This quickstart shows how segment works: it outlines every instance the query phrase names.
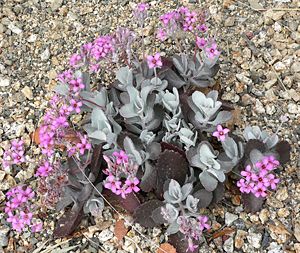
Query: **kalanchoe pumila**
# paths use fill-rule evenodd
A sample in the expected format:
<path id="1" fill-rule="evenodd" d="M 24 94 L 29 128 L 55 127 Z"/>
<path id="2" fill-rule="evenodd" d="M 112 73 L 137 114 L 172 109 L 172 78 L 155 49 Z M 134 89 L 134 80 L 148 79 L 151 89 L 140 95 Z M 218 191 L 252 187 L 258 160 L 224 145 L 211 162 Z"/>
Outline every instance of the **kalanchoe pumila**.
<path id="1" fill-rule="evenodd" d="M 19 165 L 25 162 L 26 161 L 25 156 L 25 151 L 24 142 L 25 141 L 16 139 L 11 141 L 10 146 L 8 149 L 6 149 L 3 155 L 2 165 L 4 170 L 9 170 L 9 168 L 13 165 Z"/>
<path id="2" fill-rule="evenodd" d="M 264 197 L 269 189 L 275 189 L 279 181 L 273 172 L 278 165 L 282 151 L 289 144 L 279 143 L 277 135 L 270 135 L 256 127 L 247 127 L 244 134 L 245 140 L 234 135 L 234 131 L 224 127 L 231 116 L 228 105 L 218 100 L 218 92 L 214 90 L 207 92 L 194 87 L 206 88 L 214 85 L 214 77 L 218 71 L 218 59 L 220 52 L 214 39 L 209 35 L 205 14 L 183 7 L 160 16 L 161 25 L 156 36 L 163 41 L 170 37 L 178 42 L 182 32 L 192 35 L 195 40 L 195 50 L 193 54 L 179 47 L 180 55 L 162 58 L 160 52 L 148 57 L 136 55 L 136 33 L 126 28 L 119 28 L 112 34 L 100 36 L 92 42 L 84 44 L 79 51 L 71 56 L 69 69 L 58 75 L 59 84 L 55 90 L 56 94 L 49 102 L 49 108 L 42 119 L 39 129 L 40 147 L 44 156 L 37 166 L 35 175 L 39 180 L 38 191 L 42 198 L 41 203 L 49 208 L 57 203 L 57 211 L 69 206 L 69 226 L 59 227 L 56 232 L 62 236 L 72 233 L 81 217 L 82 212 L 100 216 L 104 206 L 103 198 L 95 193 L 87 178 L 93 183 L 102 182 L 97 187 L 101 193 L 102 186 L 122 203 L 128 204 L 142 188 L 143 193 L 153 191 L 156 198 L 145 203 L 147 210 L 142 210 L 140 214 L 146 214 L 152 227 L 156 224 L 168 224 L 167 234 L 182 233 L 187 241 L 187 250 L 192 251 L 197 250 L 204 231 L 209 230 L 208 217 L 198 213 L 199 208 L 206 207 L 222 198 L 222 191 L 228 173 L 233 169 L 238 170 L 241 161 L 246 161 L 246 166 L 237 184 L 243 194 L 253 194 L 257 197 Z M 21 209 L 17 213 L 19 220 L 12 216 L 8 218 L 16 229 L 22 230 L 24 225 L 30 224 L 32 231 L 41 230 L 41 224 L 33 220 L 31 213 Z M 12 154 L 24 151 L 17 142 L 6 154 L 3 161 L 8 166 L 24 162 L 21 157 Z M 137 5 L 134 14 L 142 28 L 145 23 L 149 4 L 141 3 Z M 107 87 L 103 86 L 101 74 L 118 68 L 115 82 Z M 251 163 L 251 152 L 256 144 L 266 157 Z M 81 122 L 86 133 L 72 129 L 73 125 L 77 129 L 77 117 L 73 116 L 84 112 Z M 17 197 L 7 203 L 7 212 L 23 199 Z M 53 159 L 59 157 L 57 153 L 70 157 L 66 163 Z M 103 158 L 108 168 L 102 167 L 101 162 Z M 97 81 L 91 82 L 95 76 Z M 145 202 L 149 198 L 145 194 Z M 136 206 L 140 205 L 136 198 Z"/>

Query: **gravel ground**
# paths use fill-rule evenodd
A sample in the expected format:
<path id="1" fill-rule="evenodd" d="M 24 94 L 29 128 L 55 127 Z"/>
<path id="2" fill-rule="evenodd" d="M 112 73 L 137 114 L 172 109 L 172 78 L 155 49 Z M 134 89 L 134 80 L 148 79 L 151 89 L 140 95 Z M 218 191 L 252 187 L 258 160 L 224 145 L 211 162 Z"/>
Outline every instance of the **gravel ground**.
<path id="1" fill-rule="evenodd" d="M 201 248 L 199 252 L 300 252 L 300 161 L 299 157 L 300 133 L 300 2 L 296 0 L 261 0 L 258 7 L 258 1 L 234 0 L 202 0 L 200 5 L 194 1 L 180 1 L 180 4 L 208 8 L 211 14 L 210 24 L 223 51 L 221 57 L 221 70 L 218 78 L 224 90 L 222 98 L 235 103 L 241 113 L 236 123 L 241 130 L 248 124 L 258 125 L 275 133 L 280 122 L 279 117 L 286 113 L 290 117 L 278 134 L 292 144 L 292 162 L 280 172 L 281 182 L 277 192 L 271 195 L 260 212 L 255 214 L 248 214 L 244 212 L 238 195 L 228 191 L 225 200 L 210 211 L 214 230 L 223 227 L 231 228 L 231 232 L 210 242 Z M 98 35 L 108 33 L 118 26 L 134 26 L 131 22 L 131 10 L 134 3 L 129 1 L 81 0 L 74 1 L 60 0 L 0 0 L 0 157 L 9 139 L 22 137 L 30 147 L 30 134 L 34 131 L 39 119 L 47 105 L 47 101 L 54 86 L 56 75 L 65 68 L 69 57 L 81 44 L 92 40 Z M 155 252 L 153 245 L 140 236 L 131 228 L 122 244 L 114 238 L 113 230 L 116 216 L 107 208 L 103 215 L 103 220 L 88 226 L 88 220 L 83 222 L 84 232 L 75 234 L 71 239 L 52 241 L 49 236 L 54 224 L 54 214 L 47 213 L 45 223 L 46 233 L 33 237 L 29 232 L 17 237 L 5 223 L 5 218 L 0 213 L 0 252 L 89 252 Z M 16 183 L 25 182 L 34 186 L 34 167 L 28 163 L 28 167 L 14 175 L 9 175 L 0 169 L 0 202 L 3 207 L 4 192 Z M 154 19 L 147 25 L 145 33 L 147 48 L 168 52 L 174 48 L 171 44 L 152 43 L 148 36 L 153 33 L 156 23 Z M 155 17 L 176 6 L 176 1 L 152 1 L 151 15 Z M 166 240 L 161 229 L 145 230 L 136 225 L 153 243 L 158 244 Z M 40 151 L 32 145 L 28 153 L 38 156 Z M 48 251 L 34 250 L 47 241 Z M 66 251 L 58 251 L 60 247 Z"/>

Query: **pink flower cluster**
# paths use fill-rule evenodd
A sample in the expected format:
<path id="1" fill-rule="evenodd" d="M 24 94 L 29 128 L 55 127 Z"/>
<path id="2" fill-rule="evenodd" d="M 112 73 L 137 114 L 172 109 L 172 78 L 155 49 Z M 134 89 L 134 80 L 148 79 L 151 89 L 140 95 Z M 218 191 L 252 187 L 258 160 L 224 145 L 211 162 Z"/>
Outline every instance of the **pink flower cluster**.
<path id="1" fill-rule="evenodd" d="M 77 152 L 83 154 L 85 150 L 91 149 L 91 145 L 87 142 L 87 136 L 82 136 L 79 132 L 77 135 L 81 142 L 74 146 L 74 144 L 69 142 L 67 144 L 64 138 L 68 133 L 70 128 L 69 123 L 69 116 L 73 113 L 80 113 L 80 108 L 83 102 L 71 98 L 68 105 L 66 100 L 67 100 L 55 94 L 50 101 L 50 107 L 43 117 L 42 124 L 39 129 L 40 146 L 44 155 L 49 156 L 53 155 L 54 151 L 55 145 L 63 145 L 67 146 L 69 157 Z"/>
<path id="2" fill-rule="evenodd" d="M 97 38 L 92 42 L 84 44 L 81 48 L 80 53 L 76 53 L 71 56 L 69 61 L 70 67 L 75 69 L 79 68 L 83 66 L 88 66 L 91 72 L 97 72 L 100 68 L 100 61 L 107 59 L 111 56 L 114 51 L 113 40 L 112 36 L 107 35 L 101 36 Z M 59 76 L 60 81 L 65 80 L 63 82 L 70 81 L 70 74 L 71 70 L 69 70 Z"/>
<path id="3" fill-rule="evenodd" d="M 136 175 L 138 169 L 138 165 L 132 161 L 130 161 L 128 155 L 122 150 L 118 152 L 116 151 L 109 157 L 104 155 L 103 158 L 107 162 L 108 168 L 103 172 L 108 175 L 108 176 L 104 182 L 104 187 L 110 190 L 117 195 L 121 195 L 122 198 L 126 198 L 126 195 L 132 192 L 137 192 L 141 189 L 138 186 L 139 182 L 140 182 Z"/>
<path id="4" fill-rule="evenodd" d="M 147 15 L 147 11 L 149 8 L 149 4 L 145 3 L 138 3 L 136 7 L 133 12 L 134 17 L 135 17 L 140 24 L 143 24 L 145 19 L 146 19 Z"/>
<path id="5" fill-rule="evenodd" d="M 7 200 L 5 209 L 5 213 L 8 215 L 7 222 L 12 223 L 12 228 L 18 232 L 22 232 L 28 225 L 32 232 L 38 232 L 42 230 L 42 223 L 33 222 L 33 214 L 31 211 L 32 207 L 31 203 L 35 195 L 35 194 L 30 187 L 21 186 L 17 186 L 6 193 Z"/>
<path id="6" fill-rule="evenodd" d="M 179 231 L 184 234 L 186 238 L 188 241 L 188 247 L 187 251 L 193 252 L 198 246 L 194 244 L 194 241 L 198 241 L 201 237 L 204 230 L 206 229 L 210 229 L 210 225 L 208 223 L 208 217 L 206 216 L 199 216 L 196 218 L 192 217 L 180 216 L 177 218 L 177 222 L 179 225 Z"/>
<path id="7" fill-rule="evenodd" d="M 179 9 L 166 13 L 160 17 L 160 21 L 162 22 L 162 28 L 160 28 L 158 34 L 158 38 L 161 40 L 165 40 L 167 37 L 172 36 L 177 32 L 181 30 L 191 32 L 194 34 L 199 33 L 197 32 L 205 33 L 208 31 L 208 27 L 205 23 L 205 18 L 203 14 L 200 14 L 194 11 L 192 11 L 185 7 L 180 7 Z"/>
<path id="8" fill-rule="evenodd" d="M 238 181 L 237 185 L 242 193 L 253 194 L 258 198 L 261 197 L 263 198 L 267 196 L 267 192 L 268 188 L 275 190 L 280 180 L 274 176 L 271 172 L 279 166 L 279 162 L 274 156 L 270 155 L 271 156 L 265 156 L 262 160 L 258 162 L 252 167 L 251 165 L 247 165 L 245 169 L 240 174 L 244 177 Z"/>
<path id="9" fill-rule="evenodd" d="M 24 144 L 23 140 L 16 140 L 18 139 L 11 141 L 11 145 L 9 149 L 5 150 L 4 154 L 3 155 L 3 159 L 2 163 L 4 170 L 10 169 L 9 168 L 13 165 L 18 165 L 24 162 L 25 162 L 25 151 Z"/>

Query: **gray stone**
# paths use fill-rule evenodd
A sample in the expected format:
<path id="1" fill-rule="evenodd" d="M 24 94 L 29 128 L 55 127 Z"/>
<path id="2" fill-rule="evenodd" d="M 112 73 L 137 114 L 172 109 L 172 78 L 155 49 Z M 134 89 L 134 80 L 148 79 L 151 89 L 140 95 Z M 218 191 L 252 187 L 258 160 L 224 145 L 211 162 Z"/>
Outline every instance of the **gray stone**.
<path id="1" fill-rule="evenodd" d="M 236 74 L 236 78 L 241 82 L 247 85 L 251 85 L 253 83 L 251 79 L 242 74 Z"/>
<path id="2" fill-rule="evenodd" d="M 50 51 L 48 47 L 41 53 L 41 60 L 45 61 L 49 59 L 50 55 Z"/>
<path id="3" fill-rule="evenodd" d="M 238 219 L 238 215 L 227 212 L 226 214 L 225 212 L 225 224 L 227 225 L 231 225 L 234 221 Z"/>
<path id="4" fill-rule="evenodd" d="M 294 73 L 299 73 L 300 71 L 300 62 L 294 62 L 291 67 L 291 72 Z"/>
<path id="5" fill-rule="evenodd" d="M 232 253 L 234 249 L 234 245 L 233 244 L 234 242 L 232 237 L 231 237 L 227 239 L 224 243 L 223 247 L 224 251 L 228 253 Z"/>
<path id="6" fill-rule="evenodd" d="M 52 11 L 55 11 L 60 8 L 63 2 L 63 0 L 51 0 L 50 3 L 50 7 Z"/>
<path id="7" fill-rule="evenodd" d="M 225 27 L 229 27 L 234 26 L 235 18 L 236 17 L 230 17 L 225 20 L 224 25 Z"/>
<path id="8" fill-rule="evenodd" d="M 4 247 L 8 245 L 8 237 L 7 235 L 10 229 L 8 229 L 10 228 L 6 226 L 2 226 L 1 228 L 0 226 L 0 247 Z"/>

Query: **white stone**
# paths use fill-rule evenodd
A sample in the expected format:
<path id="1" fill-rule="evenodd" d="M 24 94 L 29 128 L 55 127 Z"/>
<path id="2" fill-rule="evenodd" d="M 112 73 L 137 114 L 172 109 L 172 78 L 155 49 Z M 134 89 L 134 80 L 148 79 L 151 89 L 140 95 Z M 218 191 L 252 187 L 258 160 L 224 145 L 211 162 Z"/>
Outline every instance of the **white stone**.
<path id="1" fill-rule="evenodd" d="M 28 42 L 32 43 L 36 41 L 37 37 L 37 35 L 36 34 L 32 34 L 32 36 L 31 34 L 27 40 Z"/>
<path id="2" fill-rule="evenodd" d="M 260 249 L 261 245 L 261 243 L 262 235 L 258 233 L 249 233 L 249 236 L 248 234 L 247 239 L 250 245 L 257 249 Z"/>
<path id="3" fill-rule="evenodd" d="M 8 27 L 13 33 L 17 34 L 21 34 L 22 32 L 22 30 L 12 23 L 11 22 L 8 26 Z"/>
<path id="4" fill-rule="evenodd" d="M 41 56 L 41 60 L 43 60 L 44 61 L 49 59 L 50 55 L 50 53 L 49 48 L 47 48 L 42 52 Z"/>
<path id="5" fill-rule="evenodd" d="M 280 62 L 275 63 L 274 65 L 274 69 L 277 71 L 282 71 L 286 69 L 286 66 L 283 64 L 285 63 L 283 63 L 279 61 Z"/>
<path id="6" fill-rule="evenodd" d="M 105 242 L 113 238 L 114 236 L 113 232 L 108 229 L 103 230 L 101 233 L 100 233 L 98 237 L 100 242 Z"/>
<path id="7" fill-rule="evenodd" d="M 300 106 L 296 104 L 292 103 L 289 103 L 287 107 L 288 107 L 288 112 L 293 114 L 297 114 L 300 113 Z"/>
<path id="8" fill-rule="evenodd" d="M 10 80 L 5 78 L 1 78 L 0 76 L 0 87 L 6 87 L 10 85 Z"/>
<path id="9" fill-rule="evenodd" d="M 256 98 L 255 108 L 255 112 L 259 114 L 264 114 L 265 113 L 265 109 L 262 103 L 257 99 Z"/>

